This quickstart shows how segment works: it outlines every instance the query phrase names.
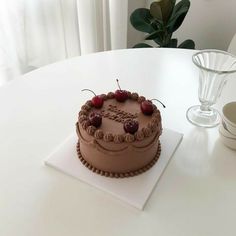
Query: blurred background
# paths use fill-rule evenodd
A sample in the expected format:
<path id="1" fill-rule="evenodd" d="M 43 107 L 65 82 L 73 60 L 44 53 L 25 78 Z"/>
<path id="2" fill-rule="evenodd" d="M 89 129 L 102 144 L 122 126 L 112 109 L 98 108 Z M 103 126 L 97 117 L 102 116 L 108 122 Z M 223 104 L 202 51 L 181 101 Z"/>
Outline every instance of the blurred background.
<path id="1" fill-rule="evenodd" d="M 120 49 L 125 48 L 131 48 L 136 44 L 144 40 L 145 33 L 140 32 L 134 29 L 130 23 L 129 18 L 132 12 L 138 8 L 149 7 L 153 1 L 147 0 L 35 0 L 1 0 L 0 15 L 0 86 L 13 79 L 25 73 L 51 63 L 73 57 L 95 52 Z M 194 39 L 195 43 L 196 49 L 201 49 L 212 48 L 226 50 L 233 36 L 236 32 L 236 0 L 230 0 L 225 1 L 219 0 L 191 0 L 191 5 L 188 13 L 181 27 L 176 31 L 174 36 L 181 41 L 188 38 Z"/>

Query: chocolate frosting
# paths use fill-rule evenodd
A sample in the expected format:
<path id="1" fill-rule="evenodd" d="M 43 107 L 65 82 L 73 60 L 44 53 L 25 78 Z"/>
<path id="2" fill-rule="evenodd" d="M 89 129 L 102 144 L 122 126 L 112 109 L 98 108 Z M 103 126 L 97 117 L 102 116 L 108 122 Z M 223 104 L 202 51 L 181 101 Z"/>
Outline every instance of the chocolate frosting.
<path id="1" fill-rule="evenodd" d="M 143 135 L 145 134 L 141 131 L 137 131 L 135 134 L 135 136 L 136 140 L 141 141 L 143 140 L 145 136 Z"/>
<path id="2" fill-rule="evenodd" d="M 84 104 L 81 108 L 81 110 L 89 111 L 91 107 L 90 106 L 85 104 L 85 106 Z"/>
<path id="3" fill-rule="evenodd" d="M 79 118 L 79 123 L 83 123 L 82 122 L 87 120 L 88 119 L 86 115 L 81 115 Z"/>
<path id="4" fill-rule="evenodd" d="M 90 126 L 91 125 L 89 120 L 84 120 L 82 123 L 82 128 L 86 130 L 88 126 Z"/>
<path id="5" fill-rule="evenodd" d="M 158 160 L 160 156 L 161 150 L 161 145 L 159 141 L 158 143 L 158 148 L 156 154 L 152 160 L 144 166 L 138 170 L 121 173 L 118 172 L 106 171 L 99 169 L 93 166 L 84 159 L 81 153 L 80 146 L 80 142 L 78 142 L 77 145 L 77 151 L 78 157 L 84 166 L 96 173 L 103 176 L 113 178 L 121 178 L 132 177 L 143 173 L 150 169 Z"/>
<path id="6" fill-rule="evenodd" d="M 138 93 L 133 93 L 132 92 L 131 97 L 133 100 L 138 100 L 139 97 Z"/>
<path id="7" fill-rule="evenodd" d="M 94 135 L 95 131 L 96 131 L 96 127 L 95 127 L 91 125 L 86 128 L 88 129 L 86 129 L 89 135 Z"/>
<path id="8" fill-rule="evenodd" d="M 161 118 L 159 110 L 155 107 L 153 114 L 149 116 L 143 114 L 140 108 L 140 103 L 146 98 L 135 93 L 127 92 L 129 98 L 124 102 L 117 102 L 114 97 L 114 93 L 112 91 L 106 95 L 99 95 L 104 98 L 104 102 L 102 108 L 98 109 L 93 106 L 90 100 L 83 105 L 79 114 L 77 128 L 77 132 L 80 141 L 79 156 L 82 163 L 94 172 L 105 176 L 116 177 L 127 177 L 139 174 L 148 169 L 155 158 L 160 151 L 158 148 L 158 143 L 159 137 L 162 133 Z M 139 128 L 135 134 L 126 133 L 124 130 L 123 125 L 127 119 L 136 119 L 139 123 Z M 102 116 L 102 122 L 101 126 L 97 128 L 91 125 L 88 119 L 91 112 L 100 112 Z"/>
<path id="9" fill-rule="evenodd" d="M 113 141 L 113 137 L 112 133 L 105 133 L 103 138 L 105 142 L 112 142 Z"/>
<path id="10" fill-rule="evenodd" d="M 141 129 L 143 130 L 142 131 L 145 137 L 149 137 L 150 136 L 152 132 L 150 128 L 146 127 L 145 127 Z"/>
<path id="11" fill-rule="evenodd" d="M 102 130 L 100 129 L 99 129 L 95 131 L 94 136 L 96 139 L 103 139 L 104 134 Z"/>
<path id="12" fill-rule="evenodd" d="M 124 136 L 120 134 L 115 134 L 114 137 L 114 142 L 117 143 L 122 143 L 124 140 Z"/>
<path id="13" fill-rule="evenodd" d="M 126 133 L 124 137 L 125 142 L 130 143 L 134 141 L 135 139 L 134 135 L 130 134 L 131 133 Z"/>

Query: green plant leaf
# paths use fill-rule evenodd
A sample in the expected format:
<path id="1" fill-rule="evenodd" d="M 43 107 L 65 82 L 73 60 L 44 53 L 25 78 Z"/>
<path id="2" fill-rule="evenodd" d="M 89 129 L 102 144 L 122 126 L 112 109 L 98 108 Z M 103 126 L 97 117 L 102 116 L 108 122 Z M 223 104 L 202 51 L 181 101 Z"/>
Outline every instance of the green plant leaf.
<path id="1" fill-rule="evenodd" d="M 189 39 L 186 40 L 179 45 L 178 48 L 191 49 L 195 49 L 195 44 L 193 40 Z"/>
<path id="2" fill-rule="evenodd" d="M 152 40 L 158 38 L 162 33 L 163 35 L 163 31 L 162 30 L 158 30 L 148 35 L 145 39 L 148 40 Z"/>
<path id="3" fill-rule="evenodd" d="M 190 1 L 188 0 L 183 0 L 176 4 L 176 5 L 173 10 L 172 15 L 170 18 L 170 19 L 167 24 L 167 28 L 169 33 L 173 33 L 175 31 L 180 27 L 183 22 L 184 19 L 187 14 L 188 11 L 190 7 Z"/>
<path id="4" fill-rule="evenodd" d="M 159 37 L 156 38 L 152 40 L 159 45 L 161 48 L 163 44 L 163 43 L 161 38 Z"/>
<path id="5" fill-rule="evenodd" d="M 168 45 L 167 46 L 167 47 L 172 48 L 176 48 L 177 46 L 178 41 L 177 38 L 173 38 L 175 39 L 171 39 Z"/>
<path id="6" fill-rule="evenodd" d="M 157 2 L 156 1 L 151 4 L 150 7 L 150 13 L 153 17 L 157 19 L 162 20 L 166 23 L 170 17 L 174 8 L 176 0 L 161 0 Z"/>
<path id="7" fill-rule="evenodd" d="M 156 30 L 153 26 L 152 24 L 154 20 L 154 19 L 150 13 L 150 12 L 148 9 L 144 8 L 141 8 L 137 9 L 132 13 L 130 17 L 130 21 L 133 27 L 137 30 L 148 33 L 151 33 Z"/>
<path id="8" fill-rule="evenodd" d="M 152 2 L 150 6 L 150 14 L 155 18 L 159 20 L 162 20 L 163 19 L 161 7 L 159 2 Z"/>
<path id="9" fill-rule="evenodd" d="M 135 45 L 134 44 L 133 48 L 151 48 L 153 47 L 145 43 L 139 43 Z"/>

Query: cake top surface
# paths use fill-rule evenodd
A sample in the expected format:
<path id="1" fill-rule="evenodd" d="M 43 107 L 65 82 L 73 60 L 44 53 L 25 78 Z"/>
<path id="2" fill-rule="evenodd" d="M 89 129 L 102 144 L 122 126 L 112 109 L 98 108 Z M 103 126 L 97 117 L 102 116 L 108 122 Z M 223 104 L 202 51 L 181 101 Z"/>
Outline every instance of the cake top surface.
<path id="1" fill-rule="evenodd" d="M 161 120 L 160 112 L 153 103 L 153 113 L 149 115 L 144 114 L 141 109 L 141 103 L 146 100 L 144 96 L 140 96 L 136 93 L 132 93 L 128 92 L 128 98 L 124 102 L 120 102 L 115 99 L 114 93 L 111 92 L 106 95 L 100 95 L 103 99 L 103 104 L 101 108 L 97 108 L 93 106 L 91 100 L 87 101 L 81 108 L 81 110 L 79 113 L 79 122 L 82 128 L 86 130 L 88 134 L 93 136 L 98 139 L 102 139 L 108 142 L 113 141 L 119 143 L 125 141 L 127 142 L 140 141 L 150 134 L 155 131 L 160 124 Z M 138 123 L 138 127 L 137 131 L 132 133 L 128 132 L 124 129 L 124 124 L 129 120 L 133 120 Z M 92 126 L 89 118 L 92 113 L 99 113 L 102 119 L 101 123 L 98 127 Z"/>

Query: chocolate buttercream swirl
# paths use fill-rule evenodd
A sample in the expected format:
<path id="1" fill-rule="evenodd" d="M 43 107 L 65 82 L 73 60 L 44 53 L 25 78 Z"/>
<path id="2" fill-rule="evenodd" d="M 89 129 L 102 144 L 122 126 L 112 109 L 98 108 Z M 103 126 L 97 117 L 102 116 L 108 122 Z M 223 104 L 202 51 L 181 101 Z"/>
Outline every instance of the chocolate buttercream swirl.
<path id="1" fill-rule="evenodd" d="M 117 143 L 122 143 L 124 140 L 124 136 L 120 134 L 116 134 L 115 136 L 114 134 L 114 142 Z"/>
<path id="2" fill-rule="evenodd" d="M 82 128 L 86 130 L 88 127 L 88 126 L 92 125 L 91 124 L 89 120 L 84 120 L 82 123 Z"/>
<path id="3" fill-rule="evenodd" d="M 161 135 L 162 131 L 162 125 L 160 121 L 157 127 L 159 133 L 160 132 Z"/>
<path id="4" fill-rule="evenodd" d="M 156 124 L 157 125 L 160 121 L 160 119 L 155 117 L 153 117 L 151 121 L 151 122 Z"/>
<path id="5" fill-rule="evenodd" d="M 115 96 L 113 92 L 109 92 L 107 95 L 108 98 L 114 98 Z"/>
<path id="6" fill-rule="evenodd" d="M 105 142 L 112 142 L 113 140 L 113 135 L 110 133 L 105 133 L 103 138 Z"/>
<path id="7" fill-rule="evenodd" d="M 83 121 L 87 120 L 87 116 L 85 115 L 81 115 L 79 118 L 79 123 L 81 123 L 82 125 Z"/>
<path id="8" fill-rule="evenodd" d="M 89 126 L 88 126 L 86 130 L 89 135 L 93 136 L 96 130 L 96 127 L 91 125 Z"/>
<path id="9" fill-rule="evenodd" d="M 101 94 L 100 96 L 105 102 L 108 98 L 106 94 Z"/>
<path id="10" fill-rule="evenodd" d="M 89 100 L 84 104 L 90 107 L 94 106 L 93 105 L 91 100 Z"/>
<path id="11" fill-rule="evenodd" d="M 95 131 L 94 136 L 96 139 L 103 139 L 104 134 L 102 130 L 100 129 L 99 129 Z"/>
<path id="12" fill-rule="evenodd" d="M 138 102 L 141 103 L 146 100 L 144 96 L 140 96 L 139 98 L 138 96 Z"/>
<path id="13" fill-rule="evenodd" d="M 152 133 L 150 128 L 146 127 L 145 127 L 141 129 L 143 130 L 142 131 L 145 137 L 149 137 L 151 134 Z"/>
<path id="14" fill-rule="evenodd" d="M 155 110 L 154 111 L 152 117 L 160 118 L 161 116 L 161 114 L 159 110 L 157 109 Z"/>
<path id="15" fill-rule="evenodd" d="M 152 122 L 148 124 L 148 128 L 150 128 L 152 132 L 155 132 L 157 129 L 157 123 L 153 122 Z"/>
<path id="16" fill-rule="evenodd" d="M 81 110 L 79 113 L 79 117 L 83 115 L 87 116 L 88 114 L 88 112 L 84 110 Z"/>
<path id="17" fill-rule="evenodd" d="M 131 98 L 131 92 L 130 91 L 126 91 L 127 93 L 128 98 Z"/>
<path id="18" fill-rule="evenodd" d="M 85 104 L 85 106 L 84 104 L 81 108 L 81 110 L 89 111 L 91 108 L 91 107 Z"/>
<path id="19" fill-rule="evenodd" d="M 137 131 L 135 134 L 135 136 L 136 140 L 141 141 L 144 139 L 144 133 L 141 131 Z"/>
<path id="20" fill-rule="evenodd" d="M 124 137 L 125 142 L 130 143 L 134 141 L 135 139 L 134 135 L 130 134 L 131 133 L 126 133 Z"/>
<path id="21" fill-rule="evenodd" d="M 139 96 L 138 93 L 133 93 L 132 92 L 131 97 L 133 100 L 137 100 Z"/>

